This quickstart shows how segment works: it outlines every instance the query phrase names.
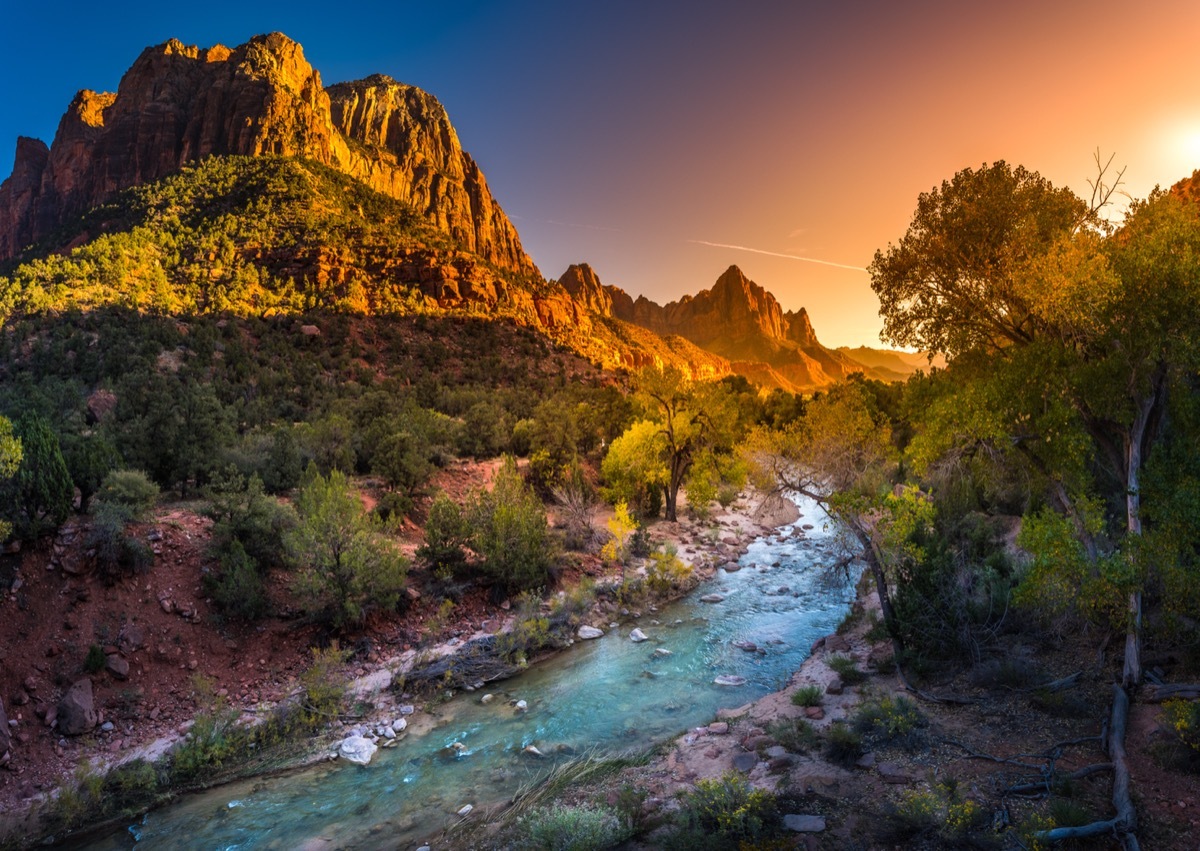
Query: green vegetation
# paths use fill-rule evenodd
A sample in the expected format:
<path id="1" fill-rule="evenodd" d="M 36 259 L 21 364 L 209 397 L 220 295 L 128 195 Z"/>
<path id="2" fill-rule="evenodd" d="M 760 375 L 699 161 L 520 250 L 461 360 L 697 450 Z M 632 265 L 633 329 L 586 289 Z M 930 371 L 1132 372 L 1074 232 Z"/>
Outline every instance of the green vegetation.
<path id="1" fill-rule="evenodd" d="M 669 849 L 725 849 L 769 839 L 781 832 L 782 818 L 774 796 L 765 791 L 751 787 L 740 775 L 729 773 L 718 779 L 698 781 L 693 789 L 682 795 L 679 810 L 675 818 L 675 828 L 664 840 L 663 847 Z"/>
<path id="2" fill-rule="evenodd" d="M 629 838 L 632 832 L 614 809 L 601 806 L 577 806 L 554 805 L 534 810 L 519 820 L 518 829 L 525 841 L 523 846 L 544 851 L 599 851 L 617 846 Z"/>
<path id="3" fill-rule="evenodd" d="M 848 656 L 834 655 L 827 660 L 829 666 L 839 677 L 845 685 L 851 686 L 860 684 L 866 681 L 867 675 L 857 667 L 857 663 Z"/>
<path id="4" fill-rule="evenodd" d="M 792 694 L 791 701 L 793 705 L 805 707 L 813 707 L 820 706 L 823 700 L 824 692 L 820 685 L 813 684 L 804 686 L 798 689 Z"/>
<path id="5" fill-rule="evenodd" d="M 852 729 L 865 738 L 875 742 L 897 745 L 912 750 L 926 743 L 924 728 L 929 724 L 914 702 L 905 697 L 886 696 L 866 701 L 857 708 L 852 720 Z"/>

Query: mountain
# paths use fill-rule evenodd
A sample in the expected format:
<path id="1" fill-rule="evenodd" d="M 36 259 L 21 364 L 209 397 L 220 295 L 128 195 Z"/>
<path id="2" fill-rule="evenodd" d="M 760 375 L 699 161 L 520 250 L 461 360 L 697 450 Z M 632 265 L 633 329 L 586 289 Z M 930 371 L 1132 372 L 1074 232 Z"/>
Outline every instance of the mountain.
<path id="1" fill-rule="evenodd" d="M 858 371 L 874 377 L 874 370 L 843 353 L 823 346 L 818 340 L 806 310 L 784 311 L 774 295 L 746 277 L 737 266 L 730 266 L 710 288 L 662 306 L 640 295 L 636 300 L 618 287 L 603 284 L 588 264 L 570 266 L 558 281 L 572 296 L 598 314 L 616 318 L 665 336 L 677 335 L 710 352 L 729 360 L 731 370 L 765 386 L 778 386 L 790 390 L 807 390 L 827 385 Z"/>
<path id="2" fill-rule="evenodd" d="M 213 155 L 269 155 L 302 157 L 336 169 L 389 196 L 412 206 L 425 220 L 454 238 L 462 247 L 503 270 L 540 277 L 535 265 L 523 250 L 516 231 L 491 194 L 479 167 L 463 149 L 442 105 L 428 93 L 381 76 L 324 88 L 319 75 L 304 58 L 301 46 L 278 33 L 255 37 L 233 50 L 219 45 L 204 50 L 173 40 L 145 50 L 124 75 L 116 93 L 79 92 L 63 115 L 51 147 L 35 139 L 19 138 L 13 174 L 0 186 L 0 260 L 12 258 L 31 244 L 50 239 L 59 228 L 128 187 L 150 183 L 178 172 L 185 165 Z"/>
<path id="3" fill-rule="evenodd" d="M 944 368 L 946 364 L 944 357 L 939 355 L 934 357 L 931 362 L 927 354 L 874 348 L 861 346 L 856 348 L 838 347 L 838 351 L 873 371 L 872 377 L 877 377 L 883 380 L 903 380 L 918 371 L 929 372 L 931 367 Z M 885 374 L 892 374 L 893 378 L 884 378 Z"/>

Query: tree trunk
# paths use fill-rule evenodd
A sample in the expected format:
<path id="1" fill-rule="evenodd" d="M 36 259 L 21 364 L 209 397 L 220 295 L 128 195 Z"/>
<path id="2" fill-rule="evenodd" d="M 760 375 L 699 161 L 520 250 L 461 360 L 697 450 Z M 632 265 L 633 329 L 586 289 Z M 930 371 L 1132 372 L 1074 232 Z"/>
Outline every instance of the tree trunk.
<path id="1" fill-rule="evenodd" d="M 1142 446 L 1148 424 L 1158 396 L 1157 392 L 1153 392 L 1139 403 L 1136 415 L 1126 438 L 1126 485 L 1127 536 L 1132 537 L 1142 535 L 1142 524 L 1140 514 L 1140 469 L 1142 462 Z M 1127 605 L 1128 619 L 1122 685 L 1127 690 L 1140 684 L 1142 674 L 1141 655 L 1142 595 L 1140 588 L 1130 593 Z"/>
<path id="2" fill-rule="evenodd" d="M 874 579 L 885 624 L 892 639 L 898 665 L 900 661 L 900 653 L 904 648 L 897 617 L 891 604 L 886 575 L 873 541 L 862 525 L 855 519 L 847 522 L 863 549 L 863 554 Z"/>

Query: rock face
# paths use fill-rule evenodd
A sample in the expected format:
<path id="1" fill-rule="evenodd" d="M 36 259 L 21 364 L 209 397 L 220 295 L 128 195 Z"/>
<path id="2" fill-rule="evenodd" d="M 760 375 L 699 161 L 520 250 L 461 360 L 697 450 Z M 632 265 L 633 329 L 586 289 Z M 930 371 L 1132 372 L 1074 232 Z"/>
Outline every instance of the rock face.
<path id="1" fill-rule="evenodd" d="M 207 155 L 286 155 L 306 157 L 359 178 L 375 189 L 410 203 L 434 225 L 454 235 L 470 250 L 498 266 L 522 273 L 537 274 L 536 268 L 521 247 L 515 230 L 493 198 L 479 168 L 462 149 L 443 107 L 431 95 L 381 76 L 324 89 L 319 75 L 305 59 L 301 46 L 280 33 L 258 36 L 233 50 L 219 45 L 204 50 L 175 40 L 145 50 L 123 77 L 115 94 L 80 91 L 67 109 L 50 148 L 35 139 L 19 138 L 13 175 L 0 186 L 0 260 L 10 258 L 26 246 L 51 234 L 58 226 L 127 187 L 160 179 Z"/>
<path id="2" fill-rule="evenodd" d="M 59 731 L 66 735 L 74 736 L 89 732 L 95 728 L 97 723 L 97 716 L 94 705 L 92 682 L 90 678 L 83 678 L 72 685 L 57 706 L 57 719 Z"/>
<path id="3" fill-rule="evenodd" d="M 748 278 L 733 265 L 708 289 L 662 306 L 642 296 L 635 300 L 618 287 L 602 284 L 593 269 L 585 263 L 569 267 L 558 280 L 571 296 L 598 316 L 610 317 L 647 329 L 666 338 L 677 335 L 706 350 L 729 360 L 733 371 L 766 386 L 779 386 L 792 390 L 820 387 L 866 368 L 848 356 L 820 345 L 805 309 L 785 312 L 772 294 Z"/>

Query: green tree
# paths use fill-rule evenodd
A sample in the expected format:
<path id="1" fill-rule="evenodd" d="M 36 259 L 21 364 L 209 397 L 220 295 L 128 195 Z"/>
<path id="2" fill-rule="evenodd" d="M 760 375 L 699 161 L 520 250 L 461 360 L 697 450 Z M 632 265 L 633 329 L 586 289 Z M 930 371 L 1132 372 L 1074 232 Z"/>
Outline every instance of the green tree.
<path id="1" fill-rule="evenodd" d="M 120 464 L 120 456 L 111 442 L 101 434 L 93 433 L 85 435 L 67 435 L 64 440 L 64 457 L 72 480 L 80 495 L 79 513 L 86 513 L 91 499 L 99 488 L 106 475 Z"/>
<path id="2" fill-rule="evenodd" d="M 430 507 L 425 529 L 425 541 L 416 551 L 416 556 L 427 564 L 433 571 L 448 570 L 456 574 L 462 573 L 467 561 L 466 549 L 471 539 L 471 531 L 460 507 L 445 492 L 439 492 Z"/>
<path id="3" fill-rule="evenodd" d="M 19 468 L 23 455 L 22 441 L 15 435 L 11 422 L 6 418 L 0 416 L 0 493 L 3 493 L 9 479 L 13 477 Z M 7 539 L 12 530 L 11 522 L 0 517 L 0 541 Z"/>
<path id="4" fill-rule="evenodd" d="M 61 524 L 70 515 L 74 488 L 55 432 L 43 418 L 35 414 L 29 414 L 16 421 L 16 431 L 22 453 L 20 466 L 11 484 L 15 491 L 15 499 L 11 504 L 14 510 L 17 530 L 24 537 L 35 538 Z"/>
<path id="5" fill-rule="evenodd" d="M 284 535 L 285 548 L 296 567 L 295 591 L 307 601 L 311 612 L 330 622 L 335 629 L 361 624 L 373 609 L 387 610 L 395 607 L 405 586 L 407 563 L 396 547 L 384 534 L 383 524 L 366 512 L 344 473 L 334 469 L 326 477 L 313 470 L 307 473 L 295 501 L 298 524 Z"/>
<path id="6" fill-rule="evenodd" d="M 601 473 L 605 483 L 601 493 L 612 504 L 624 502 L 638 517 L 651 518 L 658 516 L 663 494 L 669 481 L 669 470 L 664 460 L 666 446 L 658 424 L 650 420 L 642 420 L 632 424 L 627 431 L 612 442 L 601 464 Z"/>
<path id="7" fill-rule="evenodd" d="M 479 490 L 474 496 L 468 514 L 473 529 L 472 546 L 482 557 L 482 570 L 509 594 L 545 586 L 548 582 L 554 556 L 545 510 L 541 502 L 520 476 L 514 460 L 509 455 L 495 474 L 491 491 Z"/>
<path id="8" fill-rule="evenodd" d="M 383 478 L 389 488 L 399 490 L 410 497 L 415 495 L 428 480 L 434 468 L 429 459 L 429 447 L 416 436 L 406 431 L 395 431 L 383 438 L 375 448 L 372 460 L 372 471 Z"/>

